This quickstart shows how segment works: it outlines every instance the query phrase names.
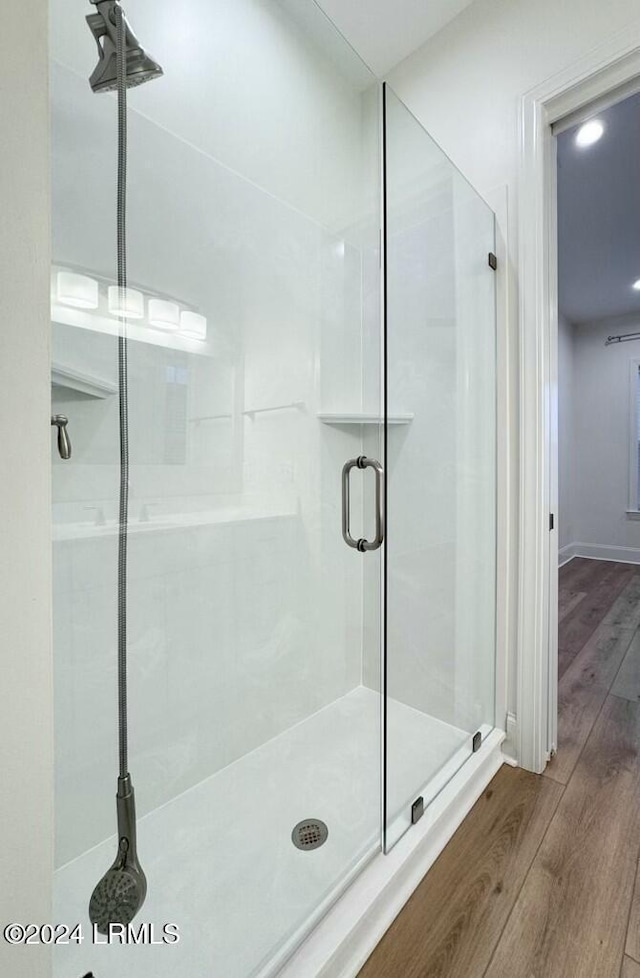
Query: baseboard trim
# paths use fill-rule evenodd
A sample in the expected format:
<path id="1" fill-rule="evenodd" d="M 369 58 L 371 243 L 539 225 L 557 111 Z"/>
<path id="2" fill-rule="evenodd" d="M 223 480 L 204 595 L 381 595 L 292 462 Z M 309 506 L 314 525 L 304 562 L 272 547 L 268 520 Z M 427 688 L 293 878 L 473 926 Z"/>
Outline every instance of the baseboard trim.
<path id="1" fill-rule="evenodd" d="M 478 753 L 469 759 L 463 768 L 432 802 L 422 819 L 402 837 L 388 855 L 379 855 L 373 859 L 279 972 L 280 978 L 298 978 L 302 975 L 318 978 L 355 978 L 382 937 L 431 866 L 505 760 L 500 748 L 505 736 L 503 731 L 493 730 Z"/>
<path id="2" fill-rule="evenodd" d="M 505 762 L 513 766 L 517 766 L 517 721 L 514 712 L 508 712 L 506 718 L 506 739 L 502 746 L 502 749 Z"/>
<path id="3" fill-rule="evenodd" d="M 574 543 L 571 543 L 559 549 L 558 554 L 558 566 L 561 567 L 571 561 L 576 555 L 573 549 L 578 545 Z"/>
<path id="4" fill-rule="evenodd" d="M 589 544 L 577 542 L 568 545 L 559 550 L 559 566 L 563 566 L 575 557 L 635 564 L 640 564 L 640 548 L 635 548 Z"/>

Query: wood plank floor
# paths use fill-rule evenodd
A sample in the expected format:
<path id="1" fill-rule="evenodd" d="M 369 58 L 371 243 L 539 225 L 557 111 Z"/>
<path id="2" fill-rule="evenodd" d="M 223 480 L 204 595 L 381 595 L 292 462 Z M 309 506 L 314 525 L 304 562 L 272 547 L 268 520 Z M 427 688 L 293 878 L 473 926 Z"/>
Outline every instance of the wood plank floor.
<path id="1" fill-rule="evenodd" d="M 559 750 L 542 777 L 505 766 L 500 770 L 361 970 L 361 978 L 640 978 L 640 596 L 640 566 L 575 558 L 560 571 L 559 608 Z"/>

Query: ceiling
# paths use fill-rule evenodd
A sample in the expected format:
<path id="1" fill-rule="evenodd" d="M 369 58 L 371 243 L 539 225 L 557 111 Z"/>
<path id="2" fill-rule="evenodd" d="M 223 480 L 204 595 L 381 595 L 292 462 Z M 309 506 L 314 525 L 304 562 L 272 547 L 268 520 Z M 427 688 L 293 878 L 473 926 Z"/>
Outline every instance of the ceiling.
<path id="1" fill-rule="evenodd" d="M 469 5 L 474 0 L 396 0 L 392 3 L 386 0 L 316 0 L 362 58 L 377 75 L 382 75 L 418 48 Z"/>
<path id="2" fill-rule="evenodd" d="M 584 323 L 640 312 L 640 292 L 632 289 L 632 283 L 640 278 L 640 93 L 597 115 L 606 128 L 604 134 L 598 142 L 584 149 L 577 148 L 575 139 L 578 126 L 558 136 L 558 233 L 559 255 L 559 309 L 571 323 Z"/>

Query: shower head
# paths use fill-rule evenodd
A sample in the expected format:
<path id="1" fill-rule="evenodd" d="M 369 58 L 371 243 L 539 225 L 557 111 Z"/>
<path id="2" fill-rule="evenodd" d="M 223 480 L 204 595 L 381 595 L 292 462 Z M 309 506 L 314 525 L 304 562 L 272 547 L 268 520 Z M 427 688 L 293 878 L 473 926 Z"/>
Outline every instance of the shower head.
<path id="1" fill-rule="evenodd" d="M 137 857 L 135 800 L 130 775 L 118 779 L 117 806 L 118 840 L 118 851 L 115 861 L 95 887 L 90 900 L 89 915 L 92 924 L 103 934 L 108 934 L 110 924 L 120 924 L 127 925 L 131 922 L 143 905 L 147 890 L 147 881 Z"/>
<path id="2" fill-rule="evenodd" d="M 89 915 L 91 922 L 101 934 L 109 934 L 109 925 L 116 924 L 128 925 L 135 917 L 144 902 L 143 883 L 144 877 L 123 867 L 111 867 L 96 886 L 92 894 L 89 907 Z"/>
<path id="3" fill-rule="evenodd" d="M 94 92 L 114 91 L 117 87 L 116 70 L 116 45 L 117 39 L 115 14 L 116 0 L 90 0 L 97 8 L 97 12 L 88 16 L 86 20 L 95 38 L 99 54 L 99 62 L 90 77 L 90 85 Z M 126 69 L 127 87 L 133 87 L 163 75 L 163 69 L 144 50 L 125 19 Z"/>

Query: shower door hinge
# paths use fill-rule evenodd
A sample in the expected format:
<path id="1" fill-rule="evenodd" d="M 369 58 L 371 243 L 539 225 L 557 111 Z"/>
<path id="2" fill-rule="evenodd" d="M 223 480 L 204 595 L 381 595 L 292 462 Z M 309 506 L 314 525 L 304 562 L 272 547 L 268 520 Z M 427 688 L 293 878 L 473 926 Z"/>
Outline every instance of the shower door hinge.
<path id="1" fill-rule="evenodd" d="M 473 736 L 472 743 L 472 749 L 474 753 L 478 751 L 481 745 L 482 737 L 481 732 L 477 731 Z"/>
<path id="2" fill-rule="evenodd" d="M 423 796 L 419 796 L 413 803 L 411 809 L 411 820 L 412 824 L 416 824 L 420 819 L 424 813 L 424 801 Z"/>
<path id="3" fill-rule="evenodd" d="M 497 268 L 497 258 L 495 254 L 489 251 L 488 257 L 488 261 L 489 267 L 496 271 Z"/>

